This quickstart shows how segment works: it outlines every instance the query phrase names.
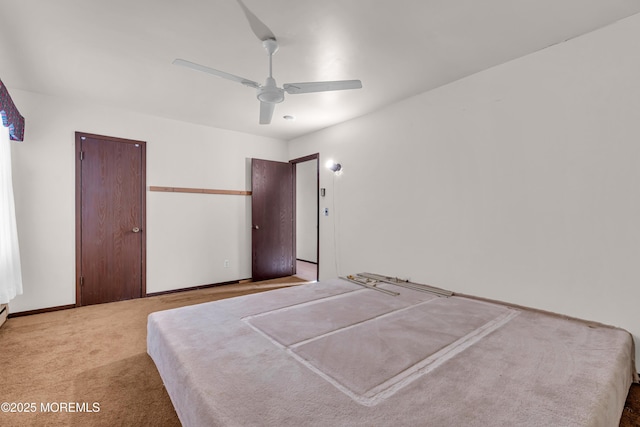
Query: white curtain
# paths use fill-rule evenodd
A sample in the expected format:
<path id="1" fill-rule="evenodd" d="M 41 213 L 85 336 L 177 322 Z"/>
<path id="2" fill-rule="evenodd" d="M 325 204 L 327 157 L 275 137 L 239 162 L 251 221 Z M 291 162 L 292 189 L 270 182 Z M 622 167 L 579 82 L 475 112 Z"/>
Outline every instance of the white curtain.
<path id="1" fill-rule="evenodd" d="M 17 295 L 22 294 L 22 279 L 19 249 L 13 192 L 11 160 L 11 142 L 9 136 L 9 129 L 0 123 L 0 304 L 7 303 Z"/>

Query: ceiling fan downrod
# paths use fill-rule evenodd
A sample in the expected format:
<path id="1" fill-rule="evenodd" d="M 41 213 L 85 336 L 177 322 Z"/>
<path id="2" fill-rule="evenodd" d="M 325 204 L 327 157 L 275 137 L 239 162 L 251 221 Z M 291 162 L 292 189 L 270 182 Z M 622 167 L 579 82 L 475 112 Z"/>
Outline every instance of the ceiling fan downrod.
<path id="1" fill-rule="evenodd" d="M 257 97 L 260 101 L 274 104 L 282 102 L 284 99 L 284 90 L 277 87 L 275 79 L 272 76 L 272 65 L 273 55 L 278 51 L 278 42 L 274 39 L 267 39 L 263 41 L 263 45 L 268 54 L 269 60 L 269 74 L 265 81 L 265 84 L 257 89 Z"/>

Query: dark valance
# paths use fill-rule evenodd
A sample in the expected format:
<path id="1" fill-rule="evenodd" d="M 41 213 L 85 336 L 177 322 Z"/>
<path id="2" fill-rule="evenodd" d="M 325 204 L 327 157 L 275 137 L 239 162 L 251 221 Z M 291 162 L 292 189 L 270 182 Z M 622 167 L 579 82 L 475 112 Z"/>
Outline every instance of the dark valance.
<path id="1" fill-rule="evenodd" d="M 5 85 L 4 85 L 0 79 L 0 114 L 2 119 L 2 123 L 4 126 L 9 128 L 10 138 L 13 140 L 22 141 L 24 136 L 24 127 L 25 121 L 24 117 L 20 114 L 12 100 Z"/>

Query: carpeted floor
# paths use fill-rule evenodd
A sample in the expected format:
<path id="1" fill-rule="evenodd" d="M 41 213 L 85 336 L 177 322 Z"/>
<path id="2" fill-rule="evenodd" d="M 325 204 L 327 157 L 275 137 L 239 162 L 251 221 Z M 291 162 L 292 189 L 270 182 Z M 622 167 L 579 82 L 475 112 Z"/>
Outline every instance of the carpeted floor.
<path id="1" fill-rule="evenodd" d="M 91 306 L 21 317 L 10 318 L 0 330 L 0 362 L 2 377 L 0 381 L 0 426 L 180 426 L 179 421 L 153 362 L 146 352 L 146 318 L 151 312 L 269 290 L 302 282 L 296 277 L 264 282 L 224 286 Z M 80 410 L 85 402 L 93 412 L 70 412 L 68 402 L 73 402 L 70 409 Z M 10 409 L 18 412 L 8 412 L 4 402 L 11 403 Z"/>
<path id="2" fill-rule="evenodd" d="M 19 412 L 3 412 L 6 408 L 3 404 L 0 413 L 0 426 L 181 426 L 153 362 L 146 353 L 146 325 L 148 313 L 157 311 L 263 291 L 301 282 L 297 277 L 280 280 L 218 287 L 86 307 L 22 317 L 10 318 L 0 330 L 0 363 L 2 375 L 0 382 L 0 404 L 6 402 L 13 403 L 12 409 Z M 640 386 L 632 385 L 620 427 L 640 426 Z M 63 409 L 70 401 L 72 409 L 84 409 L 77 406 L 84 404 L 95 412 L 73 412 Z"/>

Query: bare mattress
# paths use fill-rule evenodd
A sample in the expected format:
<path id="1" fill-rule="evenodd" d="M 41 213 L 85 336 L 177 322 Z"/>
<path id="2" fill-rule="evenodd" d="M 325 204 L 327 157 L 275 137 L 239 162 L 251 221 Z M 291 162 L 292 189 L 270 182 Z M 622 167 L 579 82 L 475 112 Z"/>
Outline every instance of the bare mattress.
<path id="1" fill-rule="evenodd" d="M 381 285 L 400 294 L 392 296 L 337 279 L 153 313 L 148 318 L 148 352 L 157 367 L 183 426 L 560 426 L 618 426 L 628 389 L 635 375 L 632 338 L 627 331 L 459 296 L 446 297 L 390 285 Z"/>

